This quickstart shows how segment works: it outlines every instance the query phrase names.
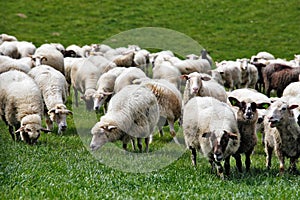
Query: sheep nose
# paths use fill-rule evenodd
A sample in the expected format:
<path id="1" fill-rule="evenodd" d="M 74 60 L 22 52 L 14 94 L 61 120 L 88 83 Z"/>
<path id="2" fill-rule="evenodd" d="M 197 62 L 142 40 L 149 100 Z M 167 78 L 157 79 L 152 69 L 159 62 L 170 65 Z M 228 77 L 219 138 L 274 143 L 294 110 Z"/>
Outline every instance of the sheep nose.
<path id="1" fill-rule="evenodd" d="M 198 88 L 197 87 L 193 87 L 192 89 L 194 93 L 198 91 Z"/>
<path id="2" fill-rule="evenodd" d="M 61 127 L 62 131 L 66 130 L 67 126 L 68 125 L 62 125 Z"/>
<path id="3" fill-rule="evenodd" d="M 99 108 L 99 106 L 95 106 L 94 109 L 94 110 L 98 110 Z"/>

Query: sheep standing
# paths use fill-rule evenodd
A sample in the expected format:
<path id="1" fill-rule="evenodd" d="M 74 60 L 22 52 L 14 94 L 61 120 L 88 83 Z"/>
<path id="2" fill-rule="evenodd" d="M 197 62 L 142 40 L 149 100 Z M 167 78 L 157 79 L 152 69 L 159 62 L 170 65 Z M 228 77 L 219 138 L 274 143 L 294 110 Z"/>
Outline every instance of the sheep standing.
<path id="1" fill-rule="evenodd" d="M 57 123 L 58 127 L 58 134 L 66 130 L 67 127 L 66 116 L 73 113 L 69 110 L 68 110 L 65 104 L 67 98 L 68 88 L 66 80 L 64 76 L 58 71 L 49 66 L 45 65 L 41 65 L 34 68 L 28 73 L 35 81 L 38 85 L 42 93 L 42 96 L 46 107 L 45 112 L 47 128 L 48 130 L 52 130 L 53 126 L 53 122 Z"/>
<path id="2" fill-rule="evenodd" d="M 243 84 L 245 88 L 253 88 L 254 90 L 256 83 L 257 85 L 258 77 L 258 72 L 257 68 L 253 65 L 248 62 L 251 60 L 244 58 L 242 59 L 237 59 L 237 63 L 238 61 L 240 64 L 241 72 L 242 86 Z"/>
<path id="3" fill-rule="evenodd" d="M 0 74 L 0 114 L 2 118 L 6 123 L 9 127 L 9 131 L 13 139 L 19 140 L 20 135 L 22 140 L 30 144 L 34 144 L 40 136 L 40 131 L 48 131 L 42 128 L 41 119 L 43 112 L 43 102 L 40 89 L 31 77 L 24 73 L 19 71 L 14 70 Z"/>
<path id="4" fill-rule="evenodd" d="M 149 138 L 150 134 L 152 134 L 157 123 L 159 118 L 159 109 L 156 97 L 150 90 L 142 86 L 136 85 L 129 85 L 124 88 L 119 92 L 113 96 L 109 103 L 108 110 L 106 114 L 100 118 L 100 121 L 95 124 L 91 131 L 93 136 L 91 142 L 90 147 L 92 150 L 96 150 L 101 147 L 108 142 L 113 142 L 119 140 L 123 140 L 123 148 L 126 150 L 129 141 L 134 138 L 138 138 L 138 146 L 140 151 L 142 151 L 142 143 L 141 138 L 145 138 L 146 152 L 148 152 Z"/>
<path id="5" fill-rule="evenodd" d="M 192 98 L 196 96 L 200 96 L 202 97 L 206 96 L 210 96 L 215 98 L 223 102 L 227 102 L 227 95 L 224 87 L 219 84 L 207 76 L 204 76 L 199 73 L 195 72 L 192 73 L 188 75 L 182 75 L 182 78 L 186 80 L 186 84 L 184 92 L 184 96 L 183 99 L 184 105 Z"/>
<path id="6" fill-rule="evenodd" d="M 280 166 L 280 173 L 282 174 L 284 171 L 284 163 L 285 157 L 290 158 L 290 172 L 297 172 L 296 163 L 300 155 L 300 128 L 294 119 L 294 115 L 292 110 L 298 107 L 298 105 L 292 104 L 288 104 L 284 99 L 278 99 L 272 103 L 268 111 L 267 117 L 265 121 L 265 131 L 266 135 L 265 140 L 265 151 L 267 156 L 266 159 L 266 165 L 268 169 L 271 167 L 271 162 L 273 149 L 275 149 L 276 154 L 279 160 Z"/>
<path id="7" fill-rule="evenodd" d="M 234 156 L 236 160 L 236 164 L 239 171 L 242 172 L 242 167 L 241 156 L 240 154 L 244 153 L 246 158 L 245 161 L 246 171 L 249 171 L 251 163 L 250 157 L 257 143 L 256 125 L 258 120 L 258 114 L 257 109 L 266 109 L 270 103 L 263 100 L 259 103 L 255 102 L 258 92 L 252 92 L 248 89 L 240 89 L 241 92 L 231 93 L 228 98 L 231 104 L 231 105 L 239 107 L 236 114 L 239 131 L 241 135 L 240 147 Z M 247 95 L 241 95 L 241 93 L 245 94 Z"/>
<path id="8" fill-rule="evenodd" d="M 192 163 L 196 166 L 196 150 L 200 151 L 204 156 L 208 158 L 213 170 L 215 164 L 217 167 L 218 173 L 222 178 L 223 174 L 223 168 L 220 161 L 224 160 L 225 173 L 229 176 L 230 170 L 230 156 L 236 153 L 239 147 L 240 140 L 240 136 L 235 116 L 231 108 L 225 103 L 221 102 L 214 98 L 210 97 L 195 97 L 188 102 L 184 107 L 183 120 L 183 128 L 185 141 L 187 146 L 192 151 Z"/>
<path id="9" fill-rule="evenodd" d="M 300 126 L 300 89 L 299 91 L 300 86 L 300 82 L 292 82 L 284 89 L 282 97 L 286 99 L 287 100 L 289 104 L 294 104 L 298 105 L 297 109 L 293 109 L 295 119 Z"/>

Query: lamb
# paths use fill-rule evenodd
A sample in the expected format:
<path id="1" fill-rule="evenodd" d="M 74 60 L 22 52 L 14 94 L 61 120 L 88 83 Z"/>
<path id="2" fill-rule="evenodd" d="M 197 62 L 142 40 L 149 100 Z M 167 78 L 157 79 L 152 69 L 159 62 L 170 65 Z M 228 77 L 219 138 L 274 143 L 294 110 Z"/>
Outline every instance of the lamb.
<path id="1" fill-rule="evenodd" d="M 239 171 L 242 172 L 242 167 L 241 156 L 240 154 L 244 153 L 246 158 L 245 161 L 246 169 L 247 173 L 250 169 L 251 162 L 250 157 L 257 143 L 256 125 L 258 120 L 258 113 L 257 109 L 266 109 L 270 105 L 269 100 L 264 102 L 264 98 L 260 99 L 259 93 L 249 89 L 239 89 L 230 93 L 228 99 L 232 106 L 238 107 L 238 110 L 236 114 L 239 131 L 241 135 L 240 147 L 234 156 L 236 160 L 236 165 Z M 262 102 L 254 102 L 258 99 Z"/>
<path id="2" fill-rule="evenodd" d="M 116 78 L 114 88 L 114 92 L 116 93 L 123 89 L 126 86 L 132 84 L 134 80 L 142 78 L 146 78 L 147 77 L 145 73 L 140 69 L 135 67 L 129 67 L 122 71 L 122 73 Z"/>
<path id="3" fill-rule="evenodd" d="M 52 131 L 53 127 L 53 122 L 57 123 L 58 127 L 58 132 L 59 134 L 66 130 L 67 127 L 66 116 L 73 113 L 66 107 L 65 103 L 67 99 L 68 89 L 67 83 L 65 77 L 58 71 L 49 66 L 45 65 L 41 65 L 34 68 L 28 73 L 35 81 L 38 85 L 42 93 L 43 101 L 44 99 L 46 109 L 44 109 L 45 114 L 46 118 L 47 129 Z"/>
<path id="4" fill-rule="evenodd" d="M 64 57 L 62 53 L 56 49 L 53 45 L 49 44 L 44 44 L 37 48 L 35 52 L 31 57 L 34 64 L 34 66 L 38 66 L 42 64 L 48 65 L 59 71 L 63 74 L 64 74 Z"/>
<path id="5" fill-rule="evenodd" d="M 266 93 L 267 96 L 270 97 L 270 94 L 273 89 L 277 90 L 277 97 L 281 97 L 284 89 L 292 82 L 296 82 L 299 81 L 300 69 L 300 67 L 292 67 L 285 65 L 274 63 L 276 64 L 270 64 L 266 66 L 263 72 L 263 76 Z"/>
<path id="6" fill-rule="evenodd" d="M 17 38 L 14 36 L 3 33 L 4 34 L 0 34 L 0 46 L 3 42 L 7 41 L 8 42 L 14 41 L 17 41 Z"/>
<path id="7" fill-rule="evenodd" d="M 197 72 L 194 72 L 188 75 L 182 75 L 181 77 L 186 80 L 186 84 L 184 92 L 183 101 L 184 105 L 192 98 L 196 96 L 200 96 L 202 97 L 206 96 L 210 96 L 215 98 L 223 102 L 227 102 L 227 95 L 224 87 L 219 84 L 207 76 L 204 76 Z"/>
<path id="8" fill-rule="evenodd" d="M 223 61 L 219 63 L 217 62 L 216 61 L 217 71 L 219 71 L 222 77 L 224 82 L 224 86 L 229 88 L 229 91 L 240 88 L 241 86 L 242 79 L 241 78 L 241 71 L 239 63 L 235 61 Z"/>
<path id="9" fill-rule="evenodd" d="M 300 155 L 300 128 L 294 119 L 294 113 L 291 111 L 299 106 L 295 104 L 289 104 L 283 99 L 278 99 L 273 102 L 268 110 L 267 116 L 265 120 L 265 132 L 266 134 L 265 141 L 266 163 L 267 168 L 270 169 L 273 149 L 275 149 L 276 154 L 279 160 L 280 166 L 280 174 L 284 173 L 285 167 L 284 161 L 286 157 L 290 159 L 290 172 L 297 172 L 296 164 L 298 159 Z"/>
<path id="10" fill-rule="evenodd" d="M 126 150 L 129 141 L 134 138 L 138 138 L 138 146 L 140 151 L 142 151 L 142 143 L 141 138 L 145 138 L 146 152 L 148 152 L 149 141 L 149 137 L 153 132 L 159 118 L 159 109 L 156 97 L 150 90 L 142 86 L 136 85 L 129 85 L 124 88 L 119 92 L 113 96 L 109 103 L 108 110 L 106 114 L 100 118 L 100 121 L 95 124 L 91 131 L 93 136 L 90 145 L 91 150 L 96 150 L 102 147 L 105 143 L 109 142 L 113 142 L 119 140 L 123 140 L 123 148 Z"/>
<path id="11" fill-rule="evenodd" d="M 219 176 L 223 177 L 223 168 L 221 164 L 221 160 L 225 160 L 224 166 L 226 175 L 229 175 L 230 171 L 230 156 L 236 153 L 239 147 L 240 141 L 240 136 L 235 116 L 230 106 L 212 97 L 195 97 L 188 102 L 184 107 L 183 120 L 183 131 L 186 144 L 192 153 L 192 164 L 196 166 L 196 150 L 200 151 L 209 161 L 213 170 L 215 164 L 217 167 L 217 171 Z"/>
<path id="12" fill-rule="evenodd" d="M 165 80 L 161 79 L 156 80 L 150 79 L 143 79 L 145 80 L 141 81 L 141 85 L 142 85 L 150 89 L 156 97 L 158 102 L 160 115 L 160 119 L 158 124 L 158 128 L 161 135 L 162 136 L 163 134 L 162 127 L 165 123 L 167 119 L 167 121 L 169 125 L 170 131 L 170 133 L 176 143 L 179 144 L 179 143 L 176 137 L 176 133 L 174 128 L 174 124 L 176 120 L 177 120 L 181 117 L 182 105 L 182 99 L 180 91 L 172 84 Z"/>
<path id="13" fill-rule="evenodd" d="M 98 110 L 104 103 L 104 112 L 106 111 L 107 107 L 107 103 L 114 92 L 115 81 L 118 76 L 127 68 L 124 67 L 117 67 L 113 69 L 112 69 L 105 73 L 101 75 L 98 81 L 97 82 L 97 87 L 96 85 L 97 90 L 94 95 L 94 110 Z"/>
<path id="14" fill-rule="evenodd" d="M 0 74 L 0 114 L 5 123 L 9 126 L 9 131 L 11 135 L 13 140 L 22 140 L 30 144 L 36 143 L 40 135 L 40 131 L 49 132 L 42 127 L 41 119 L 43 112 L 43 103 L 40 89 L 36 84 L 33 79 L 26 74 L 19 71 L 13 70 Z"/>

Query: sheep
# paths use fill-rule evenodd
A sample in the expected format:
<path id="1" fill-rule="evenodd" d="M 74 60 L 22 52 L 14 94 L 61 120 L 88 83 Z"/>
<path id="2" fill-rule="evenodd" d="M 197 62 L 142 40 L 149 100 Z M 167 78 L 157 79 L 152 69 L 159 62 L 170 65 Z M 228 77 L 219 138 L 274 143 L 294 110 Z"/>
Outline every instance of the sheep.
<path id="1" fill-rule="evenodd" d="M 116 56 L 113 60 L 114 63 L 119 67 L 131 67 L 135 66 L 134 59 L 134 54 L 135 56 L 134 52 L 129 52 L 129 53 Z"/>
<path id="2" fill-rule="evenodd" d="M 241 135 L 240 147 L 234 156 L 236 160 L 236 165 L 239 172 L 242 172 L 242 167 L 241 156 L 240 154 L 244 153 L 246 158 L 245 161 L 246 169 L 247 173 L 250 169 L 251 162 L 250 157 L 257 143 L 256 125 L 258 120 L 258 113 L 257 109 L 266 109 L 270 105 L 269 100 L 265 101 L 263 96 L 261 99 L 260 93 L 254 91 L 249 89 L 241 89 L 232 92 L 228 95 L 228 99 L 232 106 L 238 107 L 238 110 L 236 114 L 239 131 Z M 256 102 L 257 98 L 261 102 Z"/>
<path id="3" fill-rule="evenodd" d="M 8 42 L 14 41 L 17 41 L 17 38 L 14 36 L 3 33 L 4 34 L 0 34 L 0 46 L 3 42 L 7 41 Z"/>
<path id="4" fill-rule="evenodd" d="M 27 56 L 34 54 L 36 50 L 36 46 L 33 43 L 25 41 L 16 41 L 15 43 L 21 58 L 25 57 L 29 57 Z"/>
<path id="5" fill-rule="evenodd" d="M 204 59 L 199 59 L 195 60 L 189 59 L 185 59 L 187 60 L 178 60 L 174 62 L 170 62 L 172 63 L 174 67 L 178 68 L 181 74 L 189 74 L 193 72 L 206 73 L 208 73 L 209 70 L 211 70 L 211 66 L 208 60 Z M 173 58 L 175 57 L 170 57 Z"/>
<path id="6" fill-rule="evenodd" d="M 59 71 L 63 74 L 64 74 L 64 57 L 62 53 L 56 49 L 53 45 L 49 44 L 44 44 L 37 48 L 35 52 L 35 53 L 31 56 L 34 64 L 34 66 L 38 66 L 42 64 L 48 65 Z"/>
<path id="7" fill-rule="evenodd" d="M 72 55 L 72 57 L 86 57 L 86 53 L 84 51 L 80 46 L 73 44 L 71 46 L 70 44 L 67 48 L 66 46 L 65 53 L 63 54 L 67 55 L 71 53 L 76 55 Z"/>
<path id="8" fill-rule="evenodd" d="M 39 88 L 32 78 L 31 78 L 26 74 L 19 71 L 13 70 L 0 74 L 0 114 L 5 123 L 9 126 L 9 131 L 13 140 L 22 140 L 30 144 L 36 143 L 40 135 L 40 131 L 49 132 L 46 130 L 42 127 L 41 119 L 43 112 L 43 103 L 40 89 Z"/>
<path id="9" fill-rule="evenodd" d="M 18 50 L 17 46 L 15 42 L 8 42 L 7 41 L 3 42 L 0 46 L 0 55 L 2 55 L 9 56 L 9 57 L 17 59 L 20 58 L 20 54 Z"/>
<path id="10" fill-rule="evenodd" d="M 115 81 L 118 76 L 127 68 L 123 67 L 117 67 L 113 69 L 112 69 L 105 73 L 101 75 L 98 81 L 97 80 L 97 85 L 96 87 L 97 89 L 93 97 L 94 97 L 94 110 L 98 110 L 104 103 L 104 112 L 106 112 L 107 107 L 107 103 L 114 92 Z"/>
<path id="11" fill-rule="evenodd" d="M 183 101 L 184 105 L 192 98 L 196 96 L 200 96 L 202 97 L 206 96 L 210 96 L 215 98 L 223 102 L 227 102 L 227 95 L 224 87 L 219 84 L 207 76 L 204 76 L 197 72 L 194 72 L 188 75 L 182 75 L 181 78 L 186 80 L 186 85 L 184 90 Z"/>
<path id="12" fill-rule="evenodd" d="M 281 97 L 284 89 L 287 86 L 292 82 L 296 82 L 299 81 L 300 69 L 300 67 L 292 67 L 285 65 L 274 63 L 276 64 L 270 64 L 266 66 L 263 72 L 263 76 L 266 93 L 267 96 L 270 97 L 270 94 L 273 89 L 277 90 L 276 93 L 277 93 L 277 97 Z"/>
<path id="13" fill-rule="evenodd" d="M 95 66 L 96 66 L 101 73 L 102 74 L 108 71 L 113 68 L 117 67 L 117 65 L 113 62 L 102 56 L 98 56 L 94 55 L 96 56 L 90 56 L 85 59 L 90 62 Z"/>
<path id="14" fill-rule="evenodd" d="M 47 129 L 52 131 L 53 127 L 53 122 L 57 123 L 58 127 L 58 132 L 59 134 L 66 130 L 67 127 L 66 116 L 73 113 L 66 107 L 65 103 L 67 99 L 68 89 L 67 83 L 65 77 L 58 71 L 49 66 L 45 65 L 41 65 L 34 68 L 28 73 L 35 81 L 38 85 L 42 93 L 42 96 L 46 107 L 44 111 L 46 118 Z"/>
<path id="15" fill-rule="evenodd" d="M 109 104 L 107 113 L 101 117 L 99 122 L 97 122 L 91 130 L 92 138 L 90 145 L 91 150 L 95 151 L 103 146 L 106 142 L 113 142 L 119 140 L 123 140 L 123 148 L 126 150 L 129 141 L 134 138 L 138 138 L 138 147 L 141 152 L 142 150 L 142 143 L 141 138 L 145 138 L 146 152 L 149 150 L 149 137 L 153 132 L 159 118 L 159 109 L 156 97 L 150 90 L 142 86 L 136 85 L 129 85 L 113 96 Z"/>
<path id="16" fill-rule="evenodd" d="M 282 97 L 283 97 L 287 100 L 289 104 L 295 104 L 299 105 L 297 108 L 298 109 L 293 109 L 295 119 L 300 126 L 300 92 L 299 87 L 300 89 L 300 83 L 299 81 L 297 82 L 293 82 L 291 83 L 284 89 Z"/>
<path id="17" fill-rule="evenodd" d="M 239 63 L 235 61 L 223 61 L 219 63 L 217 62 L 216 61 L 216 66 L 217 66 L 216 70 L 219 71 L 222 77 L 224 82 L 224 86 L 229 88 L 229 91 L 240 88 L 242 80 L 241 79 L 241 71 Z"/>
<path id="18" fill-rule="evenodd" d="M 212 68 L 214 62 L 213 61 L 213 60 L 206 49 L 202 49 L 200 53 L 201 53 L 200 58 L 202 59 L 206 59 L 209 63 Z"/>
<path id="19" fill-rule="evenodd" d="M 165 123 L 167 119 L 167 121 L 170 129 L 170 133 L 176 143 L 179 144 L 179 143 L 176 137 L 176 133 L 174 128 L 174 124 L 176 120 L 177 120 L 181 117 L 182 105 L 182 99 L 180 91 L 172 84 L 165 80 L 161 79 L 155 80 L 146 78 L 142 80 L 140 84 L 150 89 L 156 97 L 158 102 L 160 114 L 160 119 L 158 124 L 158 128 L 161 135 L 162 136 L 163 134 L 162 127 Z"/>
<path id="20" fill-rule="evenodd" d="M 122 71 L 122 73 L 116 78 L 114 88 L 114 93 L 116 93 L 123 89 L 126 86 L 132 84 L 134 80 L 142 78 L 146 78 L 147 77 L 145 73 L 140 69 L 135 67 L 129 67 Z"/>
<path id="21" fill-rule="evenodd" d="M 148 77 L 150 72 L 149 73 L 150 57 L 149 59 L 150 52 L 144 49 L 143 49 L 136 51 L 134 55 L 133 64 L 135 66 L 141 69 L 145 72 Z"/>
<path id="22" fill-rule="evenodd" d="M 296 167 L 296 163 L 300 155 L 300 128 L 294 119 L 294 113 L 291 111 L 299 106 L 295 104 L 290 104 L 282 98 L 278 99 L 272 103 L 268 110 L 267 116 L 264 121 L 265 125 L 265 135 L 266 133 L 265 141 L 266 163 L 266 167 L 270 170 L 273 149 L 275 149 L 276 154 L 279 160 L 280 166 L 280 174 L 283 174 L 285 169 L 285 165 L 284 161 L 286 157 L 290 159 L 290 172 L 298 172 Z"/>
<path id="23" fill-rule="evenodd" d="M 241 73 L 242 85 L 247 88 L 252 88 L 254 89 L 256 84 L 258 80 L 258 73 L 257 68 L 253 65 L 249 63 L 250 60 L 246 58 L 242 58 L 244 59 L 237 59 L 237 63 L 238 61 L 240 63 Z"/>
<path id="24" fill-rule="evenodd" d="M 217 167 L 217 171 L 219 176 L 223 177 L 223 168 L 221 164 L 221 160 L 225 160 L 224 166 L 226 175 L 229 175 L 230 171 L 230 156 L 236 153 L 239 147 L 240 141 L 240 136 L 236 120 L 234 113 L 229 105 L 212 97 L 195 97 L 188 102 L 184 107 L 183 120 L 183 131 L 186 144 L 192 153 L 192 164 L 196 166 L 196 150 L 200 151 L 209 161 L 213 169 L 215 164 Z"/>
<path id="25" fill-rule="evenodd" d="M 17 59 L 13 59 L 9 57 L 2 59 L 2 57 L 7 57 L 5 56 L 0 56 L 0 73 L 6 72 L 12 70 L 16 70 L 21 71 L 25 73 L 27 73 L 31 70 L 31 66 L 28 65 L 28 60 L 30 64 L 31 63 L 31 59 L 27 57 L 28 58 Z"/>
<path id="26" fill-rule="evenodd" d="M 224 86 L 224 81 L 222 77 L 223 72 L 219 72 L 217 69 L 213 69 L 208 71 L 208 75 L 210 75 L 212 79 L 221 85 Z"/>

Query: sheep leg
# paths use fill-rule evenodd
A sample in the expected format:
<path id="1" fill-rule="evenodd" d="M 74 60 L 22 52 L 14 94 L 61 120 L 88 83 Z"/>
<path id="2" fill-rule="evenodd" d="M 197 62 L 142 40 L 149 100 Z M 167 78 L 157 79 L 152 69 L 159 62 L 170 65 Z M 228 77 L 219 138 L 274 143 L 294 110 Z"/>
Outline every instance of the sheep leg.
<path id="1" fill-rule="evenodd" d="M 225 170 L 225 173 L 228 177 L 230 173 L 230 156 L 229 156 L 225 158 L 224 166 Z"/>
<path id="2" fill-rule="evenodd" d="M 233 155 L 236 161 L 236 166 L 239 172 L 241 173 L 242 171 L 242 166 L 241 155 L 240 154 L 237 154 Z"/>
<path id="3" fill-rule="evenodd" d="M 148 136 L 146 139 L 145 137 L 145 143 L 146 147 L 147 148 L 145 149 L 147 154 L 149 151 L 149 142 L 150 140 Z"/>
<path id="4" fill-rule="evenodd" d="M 138 142 L 138 148 L 141 154 L 142 150 L 142 138 L 137 138 Z"/>
<path id="5" fill-rule="evenodd" d="M 78 107 L 78 93 L 77 89 L 76 89 L 73 87 L 75 99 L 75 106 Z"/>
<path id="6" fill-rule="evenodd" d="M 192 155 L 191 156 L 192 163 L 195 167 L 197 165 L 196 160 L 196 149 L 190 146 L 189 148 L 191 151 Z"/>
<path id="7" fill-rule="evenodd" d="M 217 172 L 218 176 L 222 178 L 223 179 L 224 179 L 223 168 L 221 163 L 219 162 L 215 162 L 215 163 L 217 167 Z"/>
<path id="8" fill-rule="evenodd" d="M 176 144 L 179 144 L 177 137 L 176 138 L 176 133 L 174 127 L 174 120 L 168 120 L 169 127 L 170 129 L 170 133 L 174 140 Z"/>
<path id="9" fill-rule="evenodd" d="M 296 167 L 297 159 L 298 158 L 293 157 L 291 158 L 290 159 L 290 166 L 289 171 L 292 173 L 296 173 L 297 175 L 298 171 Z"/>
<path id="10" fill-rule="evenodd" d="M 9 132 L 14 142 L 15 140 L 16 142 L 16 139 L 14 131 L 13 126 L 9 126 Z"/>
<path id="11" fill-rule="evenodd" d="M 52 130 L 53 128 L 53 123 L 50 119 L 48 114 L 46 114 L 45 117 L 46 119 L 45 120 L 47 128 L 47 130 Z"/>
<path id="12" fill-rule="evenodd" d="M 252 153 L 252 150 L 245 153 L 246 160 L 245 158 L 246 173 L 247 172 L 249 172 L 251 163 L 251 161 L 250 157 Z"/>
<path id="13" fill-rule="evenodd" d="M 266 156 L 266 166 L 268 170 L 271 168 L 271 164 L 272 156 L 273 148 L 268 146 L 265 148 Z"/>
<path id="14" fill-rule="evenodd" d="M 135 139 L 133 138 L 131 138 L 131 142 L 132 148 L 135 152 L 136 149 L 135 142 Z"/>
<path id="15" fill-rule="evenodd" d="M 276 154 L 277 153 L 278 160 L 279 158 L 280 170 L 280 171 L 281 176 L 284 172 L 284 167 L 285 159 L 283 155 L 280 151 L 277 150 Z"/>

